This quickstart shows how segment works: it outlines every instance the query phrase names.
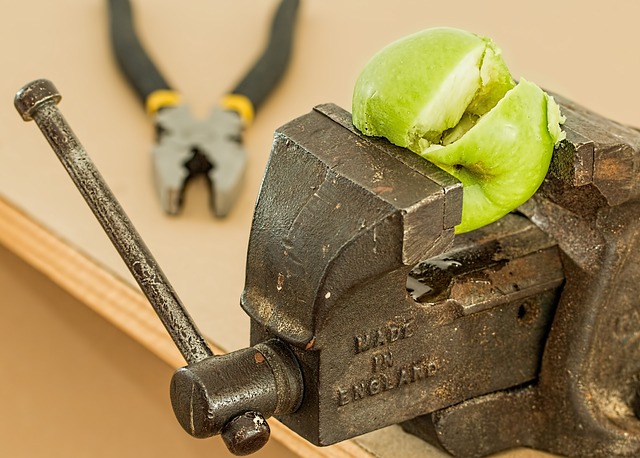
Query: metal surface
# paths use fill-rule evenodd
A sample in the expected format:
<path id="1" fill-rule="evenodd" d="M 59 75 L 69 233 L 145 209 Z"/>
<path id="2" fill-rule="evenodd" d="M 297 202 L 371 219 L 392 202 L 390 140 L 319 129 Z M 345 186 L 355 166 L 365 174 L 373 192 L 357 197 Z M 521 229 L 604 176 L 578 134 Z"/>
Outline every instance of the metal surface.
<path id="1" fill-rule="evenodd" d="M 242 305 L 252 317 L 252 342 L 275 336 L 292 344 L 303 370 L 306 398 L 297 413 L 278 418 L 315 444 L 327 445 L 481 395 L 531 381 L 537 376 L 541 355 L 563 277 L 558 248 L 553 240 L 521 216 L 511 216 L 490 227 L 453 240 L 452 228 L 460 219 L 460 185 L 453 178 L 409 152 L 380 140 L 364 138 L 353 130 L 348 112 L 328 104 L 278 129 L 257 207 L 249 247 L 246 285 Z M 425 287 L 418 303 L 407 292 L 408 279 Z"/>
<path id="2" fill-rule="evenodd" d="M 288 348 L 275 339 L 249 348 L 205 360 L 178 370 L 172 378 L 170 394 L 174 411 L 179 422 L 185 430 L 194 437 L 203 438 L 218 434 L 239 414 L 248 411 L 257 411 L 265 417 L 277 414 L 294 412 L 300 404 L 302 397 L 302 380 L 296 359 Z"/>
<path id="3" fill-rule="evenodd" d="M 487 227 L 453 239 L 451 229 L 460 218 L 460 187 L 453 179 L 416 156 L 381 140 L 362 137 L 353 127 L 348 112 L 328 104 L 279 128 L 254 215 L 242 306 L 252 318 L 252 342 L 277 337 L 291 344 L 302 368 L 306 391 L 302 405 L 294 414 L 278 418 L 313 443 L 325 445 L 400 421 L 408 430 L 459 457 L 480 456 L 523 445 L 574 457 L 635 456 L 640 455 L 640 423 L 636 417 L 640 368 L 639 259 L 639 165 L 640 133 L 602 118 L 560 98 L 566 116 L 567 139 L 555 152 L 551 172 L 540 191 L 521 211 Z"/>
<path id="4" fill-rule="evenodd" d="M 202 360 L 213 354 L 183 306 L 176 293 L 100 174 L 56 105 L 62 98 L 53 84 L 46 80 L 37 80 L 22 88 L 15 96 L 15 105 L 24 120 L 34 120 L 46 138 L 120 255 L 151 304 L 186 361 L 190 363 Z"/>
<path id="5" fill-rule="evenodd" d="M 158 140 L 153 150 L 156 187 L 163 209 L 170 214 L 178 214 L 181 208 L 187 184 L 194 178 L 200 175 L 205 177 L 209 188 L 211 210 L 219 217 L 227 216 L 241 191 L 246 163 L 246 153 L 241 143 L 243 126 L 242 121 L 236 112 L 215 108 L 209 118 L 201 121 L 193 119 L 186 105 L 179 106 L 165 108 L 158 112 L 155 119 L 158 132 Z"/>
<path id="6" fill-rule="evenodd" d="M 222 431 L 221 436 L 224 442 L 229 450 L 234 450 L 236 455 L 242 456 L 251 454 L 266 444 L 270 435 L 270 428 L 264 418 L 260 413 L 249 411 L 235 418 L 228 423 Z"/>
<path id="7" fill-rule="evenodd" d="M 640 368 L 640 224 L 640 206 L 638 200 L 640 188 L 640 132 L 601 117 L 569 101 L 559 98 L 566 120 L 567 140 L 556 149 L 550 174 L 537 194 L 520 209 L 531 221 L 557 241 L 566 280 L 542 357 L 539 375 L 532 383 L 469 400 L 406 424 L 406 428 L 457 456 L 482 456 L 516 446 L 526 446 L 574 457 L 636 457 L 640 455 L 640 422 L 634 409 L 637 404 Z"/>
<path id="8" fill-rule="evenodd" d="M 77 138 L 56 106 L 61 97 L 54 85 L 48 80 L 37 80 L 25 86 L 15 96 L 15 106 L 25 121 L 34 119 L 124 261 L 189 365 L 177 372 L 172 381 L 171 396 L 177 418 L 186 430 L 199 438 L 224 431 L 225 441 L 232 453 L 244 455 L 255 451 L 266 443 L 270 432 L 263 415 L 295 411 L 302 397 L 302 385 L 296 360 L 286 348 L 276 342 L 268 342 L 235 354 L 215 357 L 202 336 L 197 329 L 171 286 L 125 213 L 118 203 Z M 246 414 L 250 410 L 255 428 L 248 427 Z"/>

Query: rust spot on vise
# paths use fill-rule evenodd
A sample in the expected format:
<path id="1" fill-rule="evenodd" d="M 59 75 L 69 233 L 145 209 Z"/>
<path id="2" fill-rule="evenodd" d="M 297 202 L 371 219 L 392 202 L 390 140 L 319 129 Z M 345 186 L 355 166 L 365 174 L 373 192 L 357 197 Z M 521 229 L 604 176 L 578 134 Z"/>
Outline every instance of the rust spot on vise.
<path id="1" fill-rule="evenodd" d="M 305 347 L 306 352 L 307 351 L 310 350 L 313 346 L 315 342 L 315 335 L 307 344 Z"/>

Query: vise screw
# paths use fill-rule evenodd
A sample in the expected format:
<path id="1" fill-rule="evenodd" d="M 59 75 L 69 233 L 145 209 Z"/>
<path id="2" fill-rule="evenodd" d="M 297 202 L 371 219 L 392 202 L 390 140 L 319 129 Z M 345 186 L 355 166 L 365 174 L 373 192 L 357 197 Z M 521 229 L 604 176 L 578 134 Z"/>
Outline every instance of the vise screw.
<path id="1" fill-rule="evenodd" d="M 364 137 L 353 127 L 349 113 L 332 104 L 322 105 L 277 130 L 255 211 L 248 250 L 246 281 L 240 304 L 251 318 L 251 348 L 215 357 L 56 107 L 60 96 L 50 82 L 36 81 L 16 95 L 16 106 L 24 118 L 37 121 L 189 363 L 172 377 L 171 399 L 178 421 L 192 436 L 205 437 L 221 433 L 234 454 L 256 451 L 269 437 L 265 418 L 273 415 L 315 445 L 329 445 L 394 423 L 455 456 L 475 458 L 522 445 L 572 457 L 640 457 L 640 203 L 640 132 L 602 117 L 558 96 L 565 117 L 567 138 L 556 149 L 548 177 L 534 197 L 515 212 L 485 228 L 455 237 L 453 228 L 461 218 L 462 185 L 451 176 L 416 155 L 380 139 Z"/>

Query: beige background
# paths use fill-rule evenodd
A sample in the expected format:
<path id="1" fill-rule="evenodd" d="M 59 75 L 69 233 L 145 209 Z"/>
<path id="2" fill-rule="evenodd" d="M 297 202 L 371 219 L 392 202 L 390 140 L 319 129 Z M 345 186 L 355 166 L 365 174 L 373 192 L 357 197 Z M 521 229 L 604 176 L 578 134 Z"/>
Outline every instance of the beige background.
<path id="1" fill-rule="evenodd" d="M 40 76 L 53 80 L 63 94 L 62 110 L 206 335 L 228 351 L 244 346 L 248 340 L 248 321 L 237 305 L 243 284 L 245 255 L 253 206 L 268 155 L 273 129 L 322 102 L 334 102 L 348 109 L 354 80 L 369 57 L 387 43 L 415 31 L 434 26 L 455 26 L 490 36 L 498 43 L 515 77 L 522 76 L 619 121 L 640 127 L 640 94 L 637 83 L 639 65 L 637 31 L 640 3 L 629 1 L 607 2 L 542 0 L 526 2 L 468 0 L 431 2 L 420 0 L 302 0 L 293 61 L 284 80 L 244 136 L 250 159 L 245 189 L 234 212 L 225 220 L 213 220 L 207 208 L 205 186 L 192 186 L 184 214 L 175 219 L 162 215 L 153 192 L 149 153 L 154 129 L 113 62 L 107 39 L 105 2 L 98 0 L 25 0 L 0 4 L 0 196 L 130 283 L 130 276 L 34 125 L 23 124 L 10 104 L 14 92 L 27 82 Z M 228 0 L 205 1 L 133 0 L 139 32 L 153 58 L 173 85 L 182 91 L 197 115 L 204 115 L 224 91 L 233 86 L 261 50 L 268 27 L 268 20 L 276 1 Z M 93 350 L 88 333 L 79 337 L 89 352 L 108 358 L 108 344 Z M 47 315 L 33 314 L 31 320 L 55 327 L 56 312 L 49 310 Z M 19 305 L 3 297 L 0 306 L 4 317 Z M 13 268 L 0 274 L 2 290 L 12 281 Z M 69 355 L 60 347 L 54 354 L 61 366 Z M 3 352 L 0 362 L 5 374 L 10 361 Z M 60 418 L 60 423 L 72 424 L 75 413 Z M 25 292 L 42 288 L 38 283 L 26 283 Z M 7 335 L 2 336 L 3 347 L 14 345 Z M 104 410 L 105 417 L 118 419 L 118 414 Z"/>

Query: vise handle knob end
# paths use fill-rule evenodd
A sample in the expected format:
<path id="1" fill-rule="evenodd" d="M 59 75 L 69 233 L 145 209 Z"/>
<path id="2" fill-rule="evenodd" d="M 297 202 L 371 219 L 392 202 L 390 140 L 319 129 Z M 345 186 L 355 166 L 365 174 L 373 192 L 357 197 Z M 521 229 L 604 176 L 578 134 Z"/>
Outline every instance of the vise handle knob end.
<path id="1" fill-rule="evenodd" d="M 237 456 L 243 456 L 251 454 L 259 450 L 268 442 L 270 435 L 270 429 L 268 424 L 261 412 L 249 411 L 229 421 L 222 429 L 221 434 L 223 441 L 231 453 Z"/>
<path id="2" fill-rule="evenodd" d="M 57 105 L 61 99 L 61 95 L 55 86 L 51 81 L 44 79 L 40 79 L 32 82 L 18 91 L 14 99 L 14 106 L 25 122 L 33 119 L 33 114 L 44 104 L 52 102 Z"/>

